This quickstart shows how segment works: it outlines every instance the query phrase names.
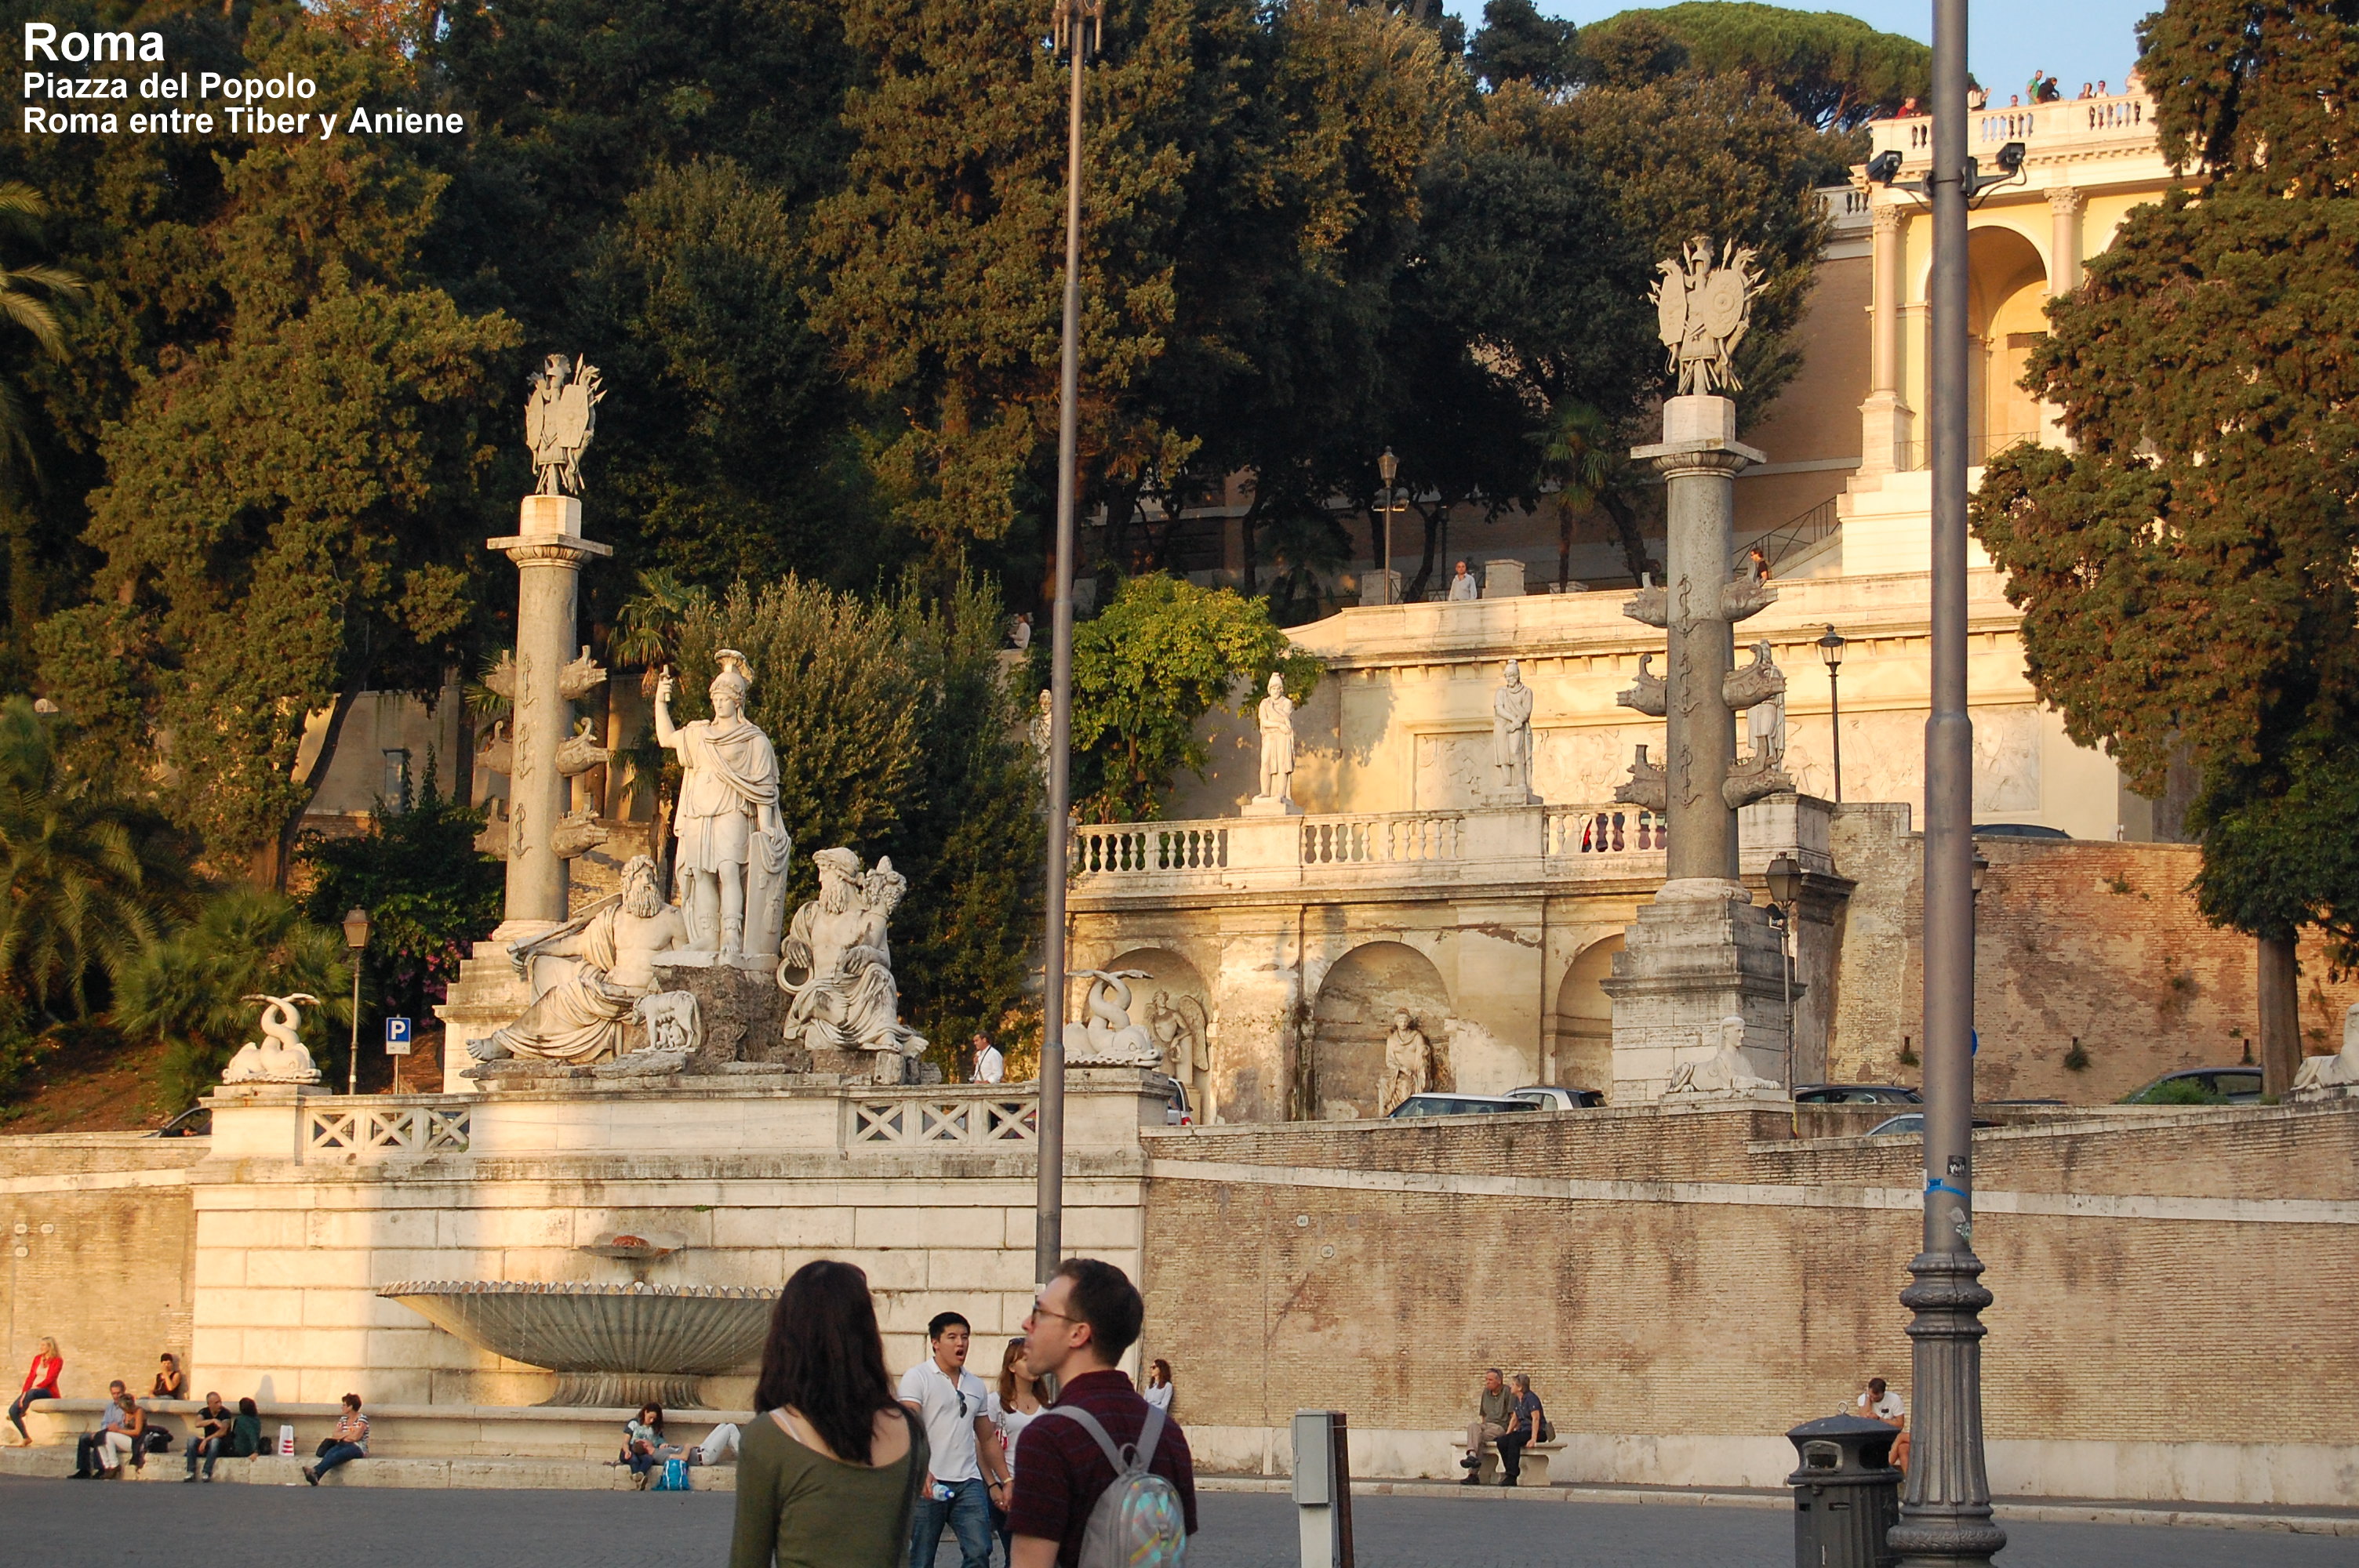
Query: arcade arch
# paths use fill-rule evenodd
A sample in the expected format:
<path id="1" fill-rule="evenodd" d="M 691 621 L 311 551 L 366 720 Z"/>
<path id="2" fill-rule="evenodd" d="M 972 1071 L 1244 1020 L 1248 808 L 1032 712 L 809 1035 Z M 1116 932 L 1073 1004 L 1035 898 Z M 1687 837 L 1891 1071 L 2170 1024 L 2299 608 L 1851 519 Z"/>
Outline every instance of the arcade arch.
<path id="1" fill-rule="evenodd" d="M 1556 1011 L 1556 1045 L 1557 1082 L 1566 1087 L 1594 1089 L 1610 1094 L 1613 1081 L 1612 999 L 1602 989 L 1602 981 L 1611 975 L 1614 957 L 1624 949 L 1624 935 L 1616 932 L 1583 949 L 1574 959 L 1559 989 Z"/>
<path id="2" fill-rule="evenodd" d="M 1426 956 L 1400 942 L 1378 941 L 1355 947 L 1326 972 L 1316 995 L 1300 1104 L 1304 1114 L 1320 1120 L 1377 1115 L 1385 1074 L 1385 1043 L 1395 1010 L 1406 1010 L 1436 1047 L 1437 1087 L 1451 1087 L 1447 1053 L 1451 997 L 1439 971 Z"/>
<path id="3" fill-rule="evenodd" d="M 1974 229 L 1969 234 L 1969 330 L 1974 342 L 1970 355 L 1969 460 L 1978 465 L 1995 451 L 2021 439 L 2038 439 L 2046 424 L 2040 401 L 2019 386 L 2030 349 L 2047 331 L 2048 270 L 2034 242 L 2014 229 L 1995 226 Z"/>

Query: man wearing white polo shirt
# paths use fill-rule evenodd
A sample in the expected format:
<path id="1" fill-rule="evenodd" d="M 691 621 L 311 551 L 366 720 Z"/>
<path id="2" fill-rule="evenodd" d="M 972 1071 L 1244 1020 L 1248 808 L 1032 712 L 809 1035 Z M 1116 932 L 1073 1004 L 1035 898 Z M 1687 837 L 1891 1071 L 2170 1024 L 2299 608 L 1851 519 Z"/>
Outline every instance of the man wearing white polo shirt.
<path id="1" fill-rule="evenodd" d="M 942 1529 L 947 1523 L 959 1541 L 962 1568 L 991 1568 L 992 1507 L 1006 1505 L 1008 1468 L 989 1414 L 987 1391 L 982 1380 L 965 1369 L 972 1327 L 961 1314 L 944 1311 L 929 1323 L 929 1357 L 903 1375 L 897 1392 L 902 1402 L 923 1420 L 930 1451 L 929 1472 L 913 1513 L 909 1568 L 932 1568 Z"/>

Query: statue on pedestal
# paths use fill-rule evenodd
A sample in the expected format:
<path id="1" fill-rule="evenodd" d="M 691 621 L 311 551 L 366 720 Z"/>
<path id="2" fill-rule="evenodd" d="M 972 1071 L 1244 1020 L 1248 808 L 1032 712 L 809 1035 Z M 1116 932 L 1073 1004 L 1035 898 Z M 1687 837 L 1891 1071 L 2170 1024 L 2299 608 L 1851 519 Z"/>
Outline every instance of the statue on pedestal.
<path id="1" fill-rule="evenodd" d="M 1519 661 L 1507 661 L 1503 680 L 1494 697 L 1493 760 L 1495 788 L 1501 797 L 1519 805 L 1530 801 L 1530 723 L 1534 710 L 1534 691 L 1521 681 Z"/>
<path id="2" fill-rule="evenodd" d="M 1767 1090 L 1783 1095 L 1783 1086 L 1752 1073 L 1741 1052 L 1745 1028 L 1743 1018 L 1734 1015 L 1721 1019 L 1715 1032 L 1706 1032 L 1700 1037 L 1700 1045 L 1714 1047 L 1712 1056 L 1700 1062 L 1691 1061 L 1676 1067 L 1665 1091 L 1666 1098 L 1679 1097 L 1711 1098 L 1757 1098 L 1757 1091 Z"/>
<path id="3" fill-rule="evenodd" d="M 562 354 L 547 355 L 541 371 L 527 378 L 531 387 L 526 411 L 526 432 L 537 475 L 537 494 L 582 494 L 582 488 L 579 459 L 595 434 L 595 406 L 604 395 L 598 370 L 583 361 L 576 364 Z"/>
<path id="4" fill-rule="evenodd" d="M 1756 250 L 1728 242 L 1715 267 L 1710 238 L 1697 235 L 1688 242 L 1680 257 L 1658 264 L 1660 276 L 1650 296 L 1658 307 L 1659 335 L 1668 351 L 1669 367 L 1676 375 L 1678 395 L 1712 395 L 1717 391 L 1742 389 L 1733 362 L 1734 351 L 1748 330 L 1751 296 L 1759 285 Z"/>
<path id="5" fill-rule="evenodd" d="M 1410 1097 L 1432 1089 L 1435 1073 L 1435 1057 L 1432 1044 L 1406 1010 L 1396 1010 L 1385 1047 L 1386 1078 L 1380 1097 L 1378 1115 L 1386 1118 Z"/>
<path id="6" fill-rule="evenodd" d="M 690 939 L 687 946 L 730 959 L 741 955 L 766 960 L 777 950 L 790 839 L 778 815 L 778 770 L 768 737 L 743 715 L 752 673 L 743 654 L 724 648 L 717 654 L 721 668 L 708 689 L 715 717 L 676 727 L 669 710 L 675 682 L 668 671 L 658 682 L 654 708 L 655 735 L 660 744 L 679 753 L 684 774 L 676 815 L 677 868 L 685 886 Z"/>
<path id="7" fill-rule="evenodd" d="M 820 896 L 798 908 L 783 945 L 777 982 L 791 1000 L 783 1030 L 785 1038 L 809 1050 L 859 1051 L 872 1054 L 874 1081 L 884 1085 L 908 1081 L 908 1064 L 924 1052 L 927 1042 L 897 1020 L 897 989 L 891 971 L 887 923 L 908 883 L 885 857 L 864 874 L 859 855 L 841 847 L 821 850 L 811 858 L 821 881 Z"/>
<path id="8" fill-rule="evenodd" d="M 281 996 L 250 995 L 241 1000 L 264 1003 L 259 1027 L 267 1044 L 245 1043 L 223 1070 L 222 1084 L 317 1084 L 321 1076 L 299 1036 L 300 1018 L 297 1003 L 317 1004 L 319 999 L 306 992 Z"/>
<path id="9" fill-rule="evenodd" d="M 1267 814 L 1291 814 L 1295 809 L 1290 792 L 1290 780 L 1295 765 L 1295 736 L 1291 723 L 1295 705 L 1286 694 L 1283 674 L 1274 671 L 1267 679 L 1267 695 L 1256 707 L 1261 745 L 1258 792 L 1251 804 Z"/>
<path id="10" fill-rule="evenodd" d="M 1133 997 L 1128 980 L 1150 978 L 1145 970 L 1111 971 L 1082 969 L 1071 971 L 1074 977 L 1088 977 L 1093 982 L 1082 1001 L 1086 1021 L 1067 1022 L 1063 1029 L 1068 1065 L 1142 1066 L 1159 1069 L 1164 1059 L 1162 1048 L 1147 1028 L 1134 1022 L 1130 1011 Z"/>
<path id="11" fill-rule="evenodd" d="M 654 958 L 685 946 L 688 931 L 681 911 L 663 900 L 652 860 L 636 855 L 624 867 L 622 892 L 543 935 L 508 946 L 509 957 L 518 974 L 532 981 L 536 999 L 516 1022 L 467 1044 L 468 1054 L 482 1064 L 513 1058 L 585 1065 L 624 1054 L 635 1019 L 644 1029 L 662 1020 L 664 1038 L 695 1034 L 693 1011 L 683 1014 L 676 1002 L 651 1010 L 643 1005 L 650 999 L 684 994 L 658 992 Z M 537 963 L 562 959 L 571 965 Z M 543 982 L 537 971 L 553 976 Z"/>

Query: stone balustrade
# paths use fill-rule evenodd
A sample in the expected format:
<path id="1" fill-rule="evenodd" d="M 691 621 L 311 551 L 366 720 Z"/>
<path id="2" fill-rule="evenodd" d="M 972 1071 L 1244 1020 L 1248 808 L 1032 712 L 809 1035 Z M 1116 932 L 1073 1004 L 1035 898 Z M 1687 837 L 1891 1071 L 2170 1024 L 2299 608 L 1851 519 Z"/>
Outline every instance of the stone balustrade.
<path id="1" fill-rule="evenodd" d="M 2156 135 L 2151 101 L 2142 93 L 2122 93 L 2101 98 L 2060 100 L 2045 103 L 2006 106 L 1994 103 L 1969 114 L 1970 149 L 1984 159 L 2008 142 L 2023 142 L 2033 159 L 2069 152 L 2078 154 L 2104 145 L 2142 149 L 2151 146 Z M 1908 167 L 1930 158 L 1932 120 L 1928 114 L 1871 122 L 1872 153 L 1897 150 Z"/>
<path id="2" fill-rule="evenodd" d="M 1658 883 L 1664 877 L 1668 827 L 1660 815 L 1629 805 L 1548 806 L 1447 811 L 1337 814 L 1290 817 L 1135 823 L 1081 827 L 1075 835 L 1073 895 L 1081 905 L 1142 895 L 1272 892 L 1370 893 L 1392 888 L 1473 888 L 1502 882 Z M 1826 802 L 1787 795 L 1759 802 L 1740 813 L 1741 862 L 1747 874 L 1757 874 L 1779 852 L 1792 854 L 1809 871 L 1832 872 Z"/>

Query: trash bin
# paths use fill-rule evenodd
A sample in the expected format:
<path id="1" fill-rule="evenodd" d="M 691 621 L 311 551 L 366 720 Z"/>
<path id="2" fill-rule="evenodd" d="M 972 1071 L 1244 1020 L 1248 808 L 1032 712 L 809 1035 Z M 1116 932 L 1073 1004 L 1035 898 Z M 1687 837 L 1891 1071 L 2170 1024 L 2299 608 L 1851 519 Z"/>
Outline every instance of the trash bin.
<path id="1" fill-rule="evenodd" d="M 1886 1546 L 1887 1532 L 1898 1522 L 1898 1488 L 1903 1474 L 1887 1462 L 1898 1429 L 1882 1422 L 1846 1413 L 1804 1423 L 1787 1433 L 1798 1450 L 1800 1467 L 1788 1478 L 1796 1498 L 1796 1568 L 1890 1568 L 1899 1555 Z"/>

